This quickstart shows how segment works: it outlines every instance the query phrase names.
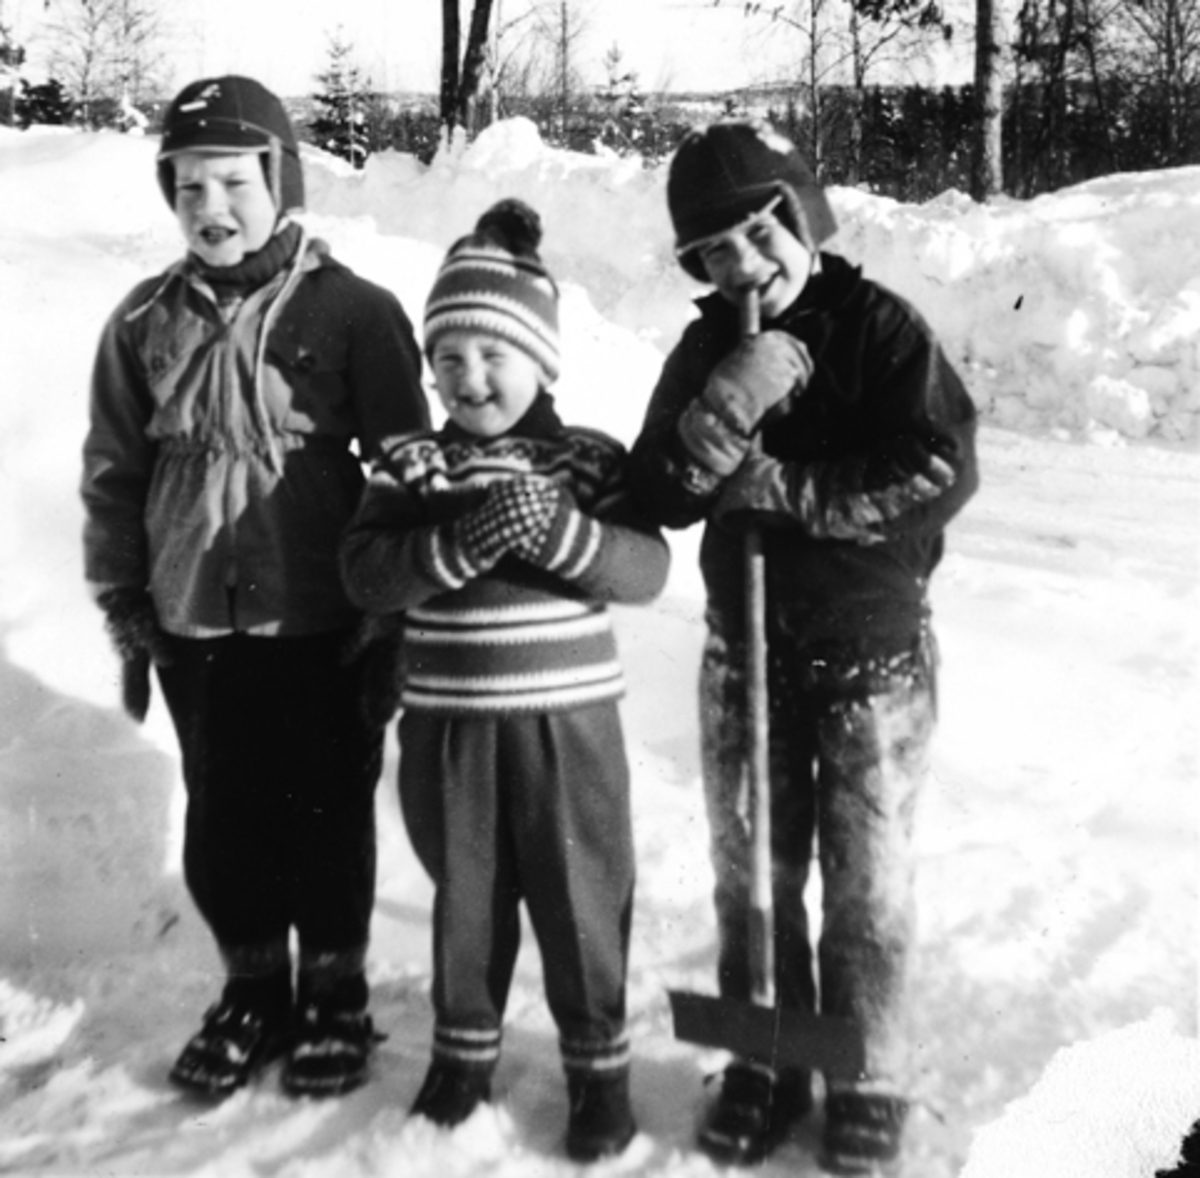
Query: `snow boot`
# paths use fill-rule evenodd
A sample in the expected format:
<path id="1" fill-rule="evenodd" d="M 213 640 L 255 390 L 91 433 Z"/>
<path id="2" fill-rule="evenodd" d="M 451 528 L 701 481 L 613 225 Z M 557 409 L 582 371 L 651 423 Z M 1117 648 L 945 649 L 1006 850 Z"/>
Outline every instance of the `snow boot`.
<path id="1" fill-rule="evenodd" d="M 569 1101 L 569 1115 L 566 1139 L 566 1153 L 573 1161 L 587 1163 L 622 1153 L 636 1134 L 636 1127 L 630 1104 L 628 1067 L 623 1067 L 610 1071 L 596 1072 L 567 1070 L 567 1085 Z"/>
<path id="2" fill-rule="evenodd" d="M 286 974 L 268 979 L 233 978 L 226 984 L 221 999 L 206 1011 L 201 1029 L 189 1040 L 169 1073 L 170 1080 L 179 1087 L 207 1096 L 225 1096 L 246 1084 L 253 1075 L 286 1050 L 291 1010 L 290 978 Z"/>
<path id="3" fill-rule="evenodd" d="M 812 1105 L 810 1073 L 790 1068 L 776 1076 L 771 1068 L 736 1060 L 725 1068 L 718 1095 L 707 1114 L 698 1136 L 698 1144 L 707 1155 L 724 1164 L 743 1165 L 754 1164 L 764 1159 L 779 1146 L 794 1123 L 807 1115 Z"/>
<path id="4" fill-rule="evenodd" d="M 467 1120 L 481 1104 L 490 1103 L 493 1066 L 471 1066 L 435 1057 L 430 1065 L 420 1090 L 410 1110 L 410 1116 L 424 1118 L 441 1127 L 452 1128 Z"/>
<path id="5" fill-rule="evenodd" d="M 368 1078 L 370 1056 L 375 1043 L 381 1039 L 366 1011 L 368 993 L 365 977 L 355 976 L 339 980 L 338 984 L 323 992 L 306 991 L 303 980 L 293 1028 L 291 1049 L 283 1070 L 282 1086 L 289 1095 L 323 1097 L 342 1095 L 361 1086 Z"/>
<path id="6" fill-rule="evenodd" d="M 819 1162 L 823 1170 L 833 1175 L 875 1178 L 897 1172 L 904 1126 L 908 1110 L 908 1102 L 897 1096 L 866 1092 L 830 1092 L 826 1101 L 826 1118 L 822 1149 Z"/>

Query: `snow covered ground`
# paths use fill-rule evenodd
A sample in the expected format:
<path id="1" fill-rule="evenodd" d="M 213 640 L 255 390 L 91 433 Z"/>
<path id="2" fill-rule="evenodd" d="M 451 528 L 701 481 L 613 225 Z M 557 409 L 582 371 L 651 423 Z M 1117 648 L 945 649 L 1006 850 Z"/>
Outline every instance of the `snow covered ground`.
<path id="1" fill-rule="evenodd" d="M 943 657 L 942 720 L 920 823 L 921 949 L 916 1037 L 922 1070 L 907 1178 L 1142 1177 L 1173 1160 L 1176 1141 L 1200 1109 L 1197 1027 L 1197 687 L 1200 476 L 1200 168 L 1106 179 L 1033 201 L 981 208 L 953 193 L 918 208 L 839 189 L 832 194 L 843 228 L 834 245 L 915 302 L 936 327 L 987 415 L 980 448 L 984 487 L 955 526 L 933 593 Z M 519 962 L 496 1106 L 451 1136 L 404 1117 L 428 1059 L 429 889 L 407 845 L 394 796 L 394 747 L 379 793 L 381 860 L 371 971 L 382 1044 L 373 1084 L 337 1103 L 290 1102 L 272 1076 L 215 1108 L 188 1101 L 166 1086 L 165 1070 L 219 984 L 216 956 L 178 878 L 181 789 L 172 735 L 160 702 L 140 729 L 117 708 L 116 667 L 81 582 L 77 482 L 91 356 L 103 317 L 132 284 L 178 255 L 176 228 L 153 180 L 153 141 L 110 135 L 0 131 L 0 313 L 4 394 L 0 406 L 0 1172 L 66 1175 L 552 1176 L 576 1173 L 560 1152 L 566 1099 L 532 943 Z M 415 318 L 443 251 L 495 197 L 522 194 L 544 213 L 547 259 L 565 287 L 564 415 L 632 440 L 663 354 L 687 316 L 692 288 L 672 260 L 661 170 L 545 149 L 527 124 L 508 123 L 426 169 L 407 157 L 373 158 L 363 176 L 309 156 L 310 224 L 358 271 L 395 289 Z M 695 533 L 672 535 L 675 563 L 668 591 L 653 607 L 618 614 L 631 691 L 624 710 L 632 762 L 640 872 L 631 983 L 639 1136 L 627 1155 L 597 1171 L 685 1178 L 718 1173 L 690 1144 L 705 1074 L 720 1062 L 672 1038 L 665 988 L 712 989 L 712 935 L 693 699 L 701 633 Z M 766 1177 L 811 1172 L 812 1126 L 759 1171 Z"/>

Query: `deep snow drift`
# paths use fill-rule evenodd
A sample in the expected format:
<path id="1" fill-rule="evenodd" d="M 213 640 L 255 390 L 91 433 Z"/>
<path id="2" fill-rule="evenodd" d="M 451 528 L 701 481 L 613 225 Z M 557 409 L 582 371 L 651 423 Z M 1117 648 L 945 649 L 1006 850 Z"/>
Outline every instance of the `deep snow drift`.
<path id="1" fill-rule="evenodd" d="M 1200 1110 L 1200 1058 L 1196 1037 L 1197 592 L 1200 169 L 1107 179 L 1030 202 L 980 208 L 953 194 L 917 208 L 837 189 L 838 248 L 914 301 L 936 327 L 988 418 L 980 440 L 984 487 L 954 527 L 933 594 L 943 657 L 942 720 L 920 823 L 922 941 L 915 1031 L 921 1075 L 911 1137 L 910 1178 L 1143 1177 L 1173 1159 L 1176 1139 Z M 0 1170 L 24 1174 L 559 1176 L 576 1172 L 560 1155 L 565 1100 L 534 947 L 523 952 L 511 1005 L 498 1105 L 452 1136 L 404 1118 L 428 1058 L 428 887 L 410 853 L 394 802 L 394 748 L 379 791 L 380 881 L 371 964 L 376 1019 L 386 1032 L 372 1085 L 327 1105 L 287 1101 L 272 1076 L 214 1109 L 184 1100 L 164 1083 L 166 1068 L 218 985 L 216 957 L 178 879 L 181 788 L 172 735 L 159 700 L 140 729 L 116 708 L 116 666 L 81 582 L 77 482 L 91 355 L 103 318 L 132 283 L 178 256 L 177 230 L 153 180 L 154 142 L 111 135 L 0 131 L 0 317 L 5 333 L 0 445 Z M 406 157 L 374 158 L 362 176 L 309 155 L 310 224 L 358 271 L 395 289 L 415 318 L 445 247 L 496 197 L 521 194 L 544 213 L 547 260 L 564 285 L 563 413 L 632 441 L 659 365 L 696 293 L 672 260 L 661 170 L 547 150 L 526 123 L 507 123 L 426 169 Z M 672 1039 L 665 987 L 712 990 L 712 936 L 694 711 L 701 605 L 693 532 L 671 535 L 675 562 L 668 592 L 654 606 L 617 615 L 631 690 L 624 711 L 632 764 L 640 873 L 630 991 L 639 1136 L 627 1156 L 599 1171 L 687 1177 L 719 1173 L 690 1147 L 705 1074 L 720 1063 Z M 759 1171 L 766 1177 L 809 1172 L 813 1126 Z"/>

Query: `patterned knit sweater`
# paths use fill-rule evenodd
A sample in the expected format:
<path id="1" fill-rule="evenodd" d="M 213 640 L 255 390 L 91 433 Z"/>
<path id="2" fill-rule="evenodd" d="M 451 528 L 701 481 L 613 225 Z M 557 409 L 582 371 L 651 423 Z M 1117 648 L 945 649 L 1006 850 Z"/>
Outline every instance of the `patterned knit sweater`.
<path id="1" fill-rule="evenodd" d="M 626 454 L 620 443 L 596 431 L 561 424 L 549 395 L 543 393 L 513 430 L 498 438 L 476 438 L 449 422 L 442 430 L 405 435 L 386 445 L 342 545 L 342 577 L 353 602 L 375 616 L 403 611 L 405 649 L 402 706 L 443 714 L 488 714 L 561 710 L 619 698 L 624 683 L 606 602 L 645 603 L 660 593 L 668 571 L 669 549 L 658 530 L 637 513 L 626 482 Z M 545 475 L 570 492 L 574 505 L 558 514 L 546 546 L 550 556 L 538 566 L 510 552 L 480 576 L 456 548 L 450 522 L 477 506 L 491 483 L 525 474 Z"/>

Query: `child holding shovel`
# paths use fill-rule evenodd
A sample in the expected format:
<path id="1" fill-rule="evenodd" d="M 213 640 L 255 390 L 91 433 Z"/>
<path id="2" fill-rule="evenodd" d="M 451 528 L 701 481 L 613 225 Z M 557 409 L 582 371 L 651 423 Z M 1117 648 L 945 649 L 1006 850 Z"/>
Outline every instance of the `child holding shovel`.
<path id="1" fill-rule="evenodd" d="M 788 1009 L 820 1012 L 852 1022 L 862 1035 L 865 1065 L 857 1076 L 827 1075 L 822 1165 L 836 1174 L 873 1174 L 898 1159 L 907 1109 L 906 983 L 914 944 L 912 823 L 935 716 L 935 653 L 927 591 L 943 549 L 943 529 L 977 487 L 974 405 L 923 320 L 907 304 L 822 247 L 836 229 L 828 200 L 793 144 L 765 125 L 731 120 L 689 133 L 671 162 L 667 194 L 680 262 L 691 275 L 714 286 L 666 362 L 632 453 L 634 488 L 660 524 L 679 528 L 706 521 L 700 559 L 708 601 L 700 689 L 703 771 L 716 881 L 719 994 L 734 1003 L 750 998 L 755 963 L 751 913 L 751 835 L 745 820 L 745 764 L 754 720 L 748 713 L 744 556 L 748 534 L 761 546 L 765 568 L 773 939 L 775 1002 Z M 700 1146 L 723 1161 L 762 1159 L 812 1106 L 811 1073 L 751 1050 L 734 1055 L 700 1130 Z M 825 897 L 819 946 L 812 946 L 803 896 L 815 848 Z M 762 332 L 748 336 L 738 316 L 755 303 L 761 310 Z"/>

